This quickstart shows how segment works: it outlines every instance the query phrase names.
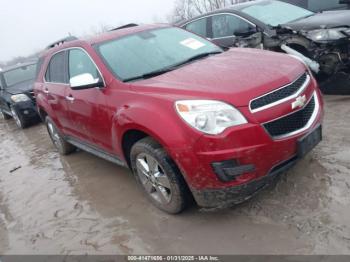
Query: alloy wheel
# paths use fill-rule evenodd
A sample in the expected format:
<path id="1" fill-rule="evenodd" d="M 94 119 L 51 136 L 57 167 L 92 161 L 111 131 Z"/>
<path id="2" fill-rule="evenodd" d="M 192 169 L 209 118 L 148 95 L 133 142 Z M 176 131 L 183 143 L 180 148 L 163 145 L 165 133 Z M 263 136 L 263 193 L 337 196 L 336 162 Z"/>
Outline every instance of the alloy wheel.
<path id="1" fill-rule="evenodd" d="M 59 133 L 58 134 L 57 130 L 54 125 L 50 122 L 47 123 L 49 133 L 55 146 L 59 149 L 62 147 L 61 143 L 61 139 Z"/>
<path id="2" fill-rule="evenodd" d="M 163 169 L 155 158 L 150 155 L 145 153 L 142 153 L 137 156 L 136 163 L 137 173 L 143 186 L 145 190 L 151 197 L 157 201 L 162 204 L 168 204 L 171 200 L 172 195 L 170 182 L 168 177 L 163 170 Z"/>
<path id="3" fill-rule="evenodd" d="M 16 123 L 19 128 L 22 128 L 22 123 L 18 115 L 16 109 L 15 111 L 14 107 L 11 107 L 11 110 L 12 116 Z"/>

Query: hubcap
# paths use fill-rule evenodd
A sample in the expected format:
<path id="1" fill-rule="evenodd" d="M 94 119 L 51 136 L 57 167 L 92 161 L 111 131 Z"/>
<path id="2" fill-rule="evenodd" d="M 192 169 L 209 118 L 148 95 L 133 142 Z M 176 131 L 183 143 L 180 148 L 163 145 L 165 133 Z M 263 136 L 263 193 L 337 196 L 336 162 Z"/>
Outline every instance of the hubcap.
<path id="1" fill-rule="evenodd" d="M 145 153 L 143 153 L 138 156 L 136 160 L 137 174 L 140 179 L 142 184 L 146 191 L 151 197 L 157 201 L 162 204 L 168 204 L 171 200 L 172 195 L 170 183 L 168 177 L 163 170 L 163 169 L 155 158 Z"/>
<path id="2" fill-rule="evenodd" d="M 22 126 L 22 124 L 17 114 L 16 110 L 12 107 L 11 109 L 12 115 L 12 116 L 14 119 L 17 125 L 17 126 L 21 128 Z"/>
<path id="3" fill-rule="evenodd" d="M 61 146 L 61 142 L 60 137 L 56 129 L 53 125 L 52 123 L 48 122 L 48 130 L 51 138 L 52 138 L 54 145 L 58 148 L 62 147 Z"/>

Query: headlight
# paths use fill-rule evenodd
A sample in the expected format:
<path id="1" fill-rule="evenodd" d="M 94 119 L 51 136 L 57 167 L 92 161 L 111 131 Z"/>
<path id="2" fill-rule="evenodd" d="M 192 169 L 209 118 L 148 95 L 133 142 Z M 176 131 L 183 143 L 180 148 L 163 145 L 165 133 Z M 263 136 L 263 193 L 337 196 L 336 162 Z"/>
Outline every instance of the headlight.
<path id="1" fill-rule="evenodd" d="M 11 96 L 11 100 L 16 103 L 21 102 L 29 101 L 30 99 L 27 95 L 23 94 L 19 94 Z"/>
<path id="2" fill-rule="evenodd" d="M 234 126 L 241 125 L 247 123 L 247 121 L 244 117 L 238 110 L 231 106 L 225 103 L 219 101 L 207 100 L 185 100 L 183 101 L 177 101 L 175 105 L 177 111 L 184 121 L 194 128 L 204 133 L 210 134 L 214 135 L 222 133 L 226 128 Z"/>
<path id="3" fill-rule="evenodd" d="M 321 41 L 332 41 L 347 37 L 346 36 L 346 34 L 342 33 L 350 30 L 347 28 L 335 28 L 333 29 L 320 29 L 311 31 L 307 33 L 307 37 L 312 40 L 316 42 Z"/>

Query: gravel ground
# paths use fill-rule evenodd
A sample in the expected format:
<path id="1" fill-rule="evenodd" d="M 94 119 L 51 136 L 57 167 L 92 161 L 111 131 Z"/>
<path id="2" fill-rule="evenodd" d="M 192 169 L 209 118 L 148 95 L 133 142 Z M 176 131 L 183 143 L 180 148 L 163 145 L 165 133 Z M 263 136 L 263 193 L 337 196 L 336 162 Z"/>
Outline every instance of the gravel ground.
<path id="1" fill-rule="evenodd" d="M 350 97 L 326 97 L 326 114 L 324 126 L 324 141 L 317 148 L 285 175 L 276 185 L 265 190 L 248 202 L 233 208 L 209 212 L 194 206 L 179 216 L 168 215 L 156 209 L 147 201 L 138 188 L 129 170 L 125 169 L 83 152 L 78 152 L 66 157 L 59 156 L 54 149 L 43 125 L 37 125 L 23 131 L 17 129 L 12 120 L 0 122 L 0 254 L 187 254 L 350 254 L 350 133 Z"/>

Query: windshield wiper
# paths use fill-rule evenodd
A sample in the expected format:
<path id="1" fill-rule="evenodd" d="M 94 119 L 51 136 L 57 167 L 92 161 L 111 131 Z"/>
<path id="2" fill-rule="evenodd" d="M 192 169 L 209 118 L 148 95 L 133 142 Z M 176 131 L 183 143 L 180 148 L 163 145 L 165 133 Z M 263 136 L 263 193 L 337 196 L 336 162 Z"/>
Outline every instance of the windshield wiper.
<path id="1" fill-rule="evenodd" d="M 177 66 L 173 66 L 169 67 L 158 70 L 148 73 L 142 75 L 129 78 L 123 80 L 123 82 L 129 82 L 142 79 L 146 79 L 154 77 L 171 71 L 175 69 L 176 69 Z"/>
<path id="2" fill-rule="evenodd" d="M 210 52 L 199 54 L 179 63 L 178 66 L 186 64 L 192 62 L 196 60 L 198 60 L 208 57 L 208 56 L 222 53 L 222 51 L 212 51 L 214 52 Z"/>
<path id="3" fill-rule="evenodd" d="M 154 77 L 174 70 L 183 65 L 187 64 L 196 60 L 202 59 L 211 55 L 222 53 L 222 51 L 214 51 L 212 52 L 202 53 L 192 57 L 174 65 L 158 70 L 138 76 L 129 78 L 123 80 L 123 82 L 129 82 L 142 79 L 146 79 Z"/>

